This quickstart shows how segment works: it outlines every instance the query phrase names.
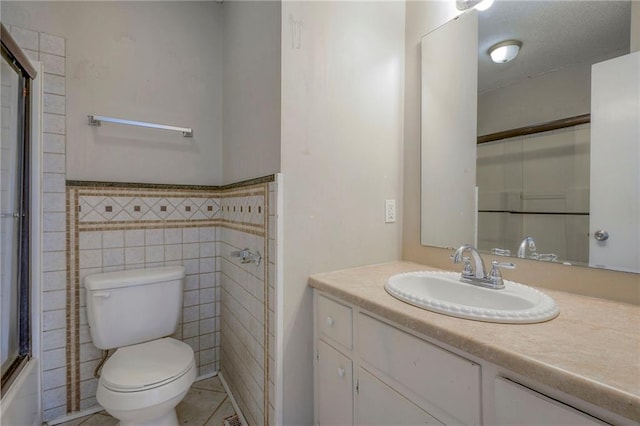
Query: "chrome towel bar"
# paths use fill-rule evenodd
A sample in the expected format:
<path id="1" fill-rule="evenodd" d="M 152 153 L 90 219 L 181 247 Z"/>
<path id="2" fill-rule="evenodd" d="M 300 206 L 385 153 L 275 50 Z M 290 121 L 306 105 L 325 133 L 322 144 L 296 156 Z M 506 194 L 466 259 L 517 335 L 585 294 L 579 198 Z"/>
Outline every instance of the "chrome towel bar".
<path id="1" fill-rule="evenodd" d="M 193 129 L 191 128 L 180 127 L 144 122 L 116 118 L 96 115 L 88 115 L 88 124 L 92 126 L 100 126 L 102 122 L 121 124 L 142 127 L 182 132 L 184 137 L 193 137 Z"/>

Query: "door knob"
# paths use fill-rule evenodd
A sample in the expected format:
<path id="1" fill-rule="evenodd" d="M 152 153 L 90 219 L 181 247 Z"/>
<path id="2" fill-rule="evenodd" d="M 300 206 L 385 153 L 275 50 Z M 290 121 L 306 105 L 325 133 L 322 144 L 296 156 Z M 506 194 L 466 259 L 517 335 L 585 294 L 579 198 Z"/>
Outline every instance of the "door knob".
<path id="1" fill-rule="evenodd" d="M 594 238 L 598 241 L 606 241 L 609 237 L 609 235 L 607 231 L 603 230 L 596 230 L 594 234 Z"/>

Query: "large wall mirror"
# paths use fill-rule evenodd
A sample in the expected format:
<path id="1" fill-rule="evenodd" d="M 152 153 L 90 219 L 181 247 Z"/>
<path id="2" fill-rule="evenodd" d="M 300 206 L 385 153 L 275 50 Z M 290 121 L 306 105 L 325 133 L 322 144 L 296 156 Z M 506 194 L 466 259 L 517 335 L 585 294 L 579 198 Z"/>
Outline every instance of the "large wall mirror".
<path id="1" fill-rule="evenodd" d="M 422 167 L 421 240 L 423 245 L 453 248 L 465 243 L 475 244 L 482 252 L 640 273 L 640 1 L 496 1 L 490 9 L 481 12 L 470 10 L 422 38 Z M 515 59 L 505 63 L 493 63 L 488 52 L 493 46 L 512 39 L 521 47 Z"/>

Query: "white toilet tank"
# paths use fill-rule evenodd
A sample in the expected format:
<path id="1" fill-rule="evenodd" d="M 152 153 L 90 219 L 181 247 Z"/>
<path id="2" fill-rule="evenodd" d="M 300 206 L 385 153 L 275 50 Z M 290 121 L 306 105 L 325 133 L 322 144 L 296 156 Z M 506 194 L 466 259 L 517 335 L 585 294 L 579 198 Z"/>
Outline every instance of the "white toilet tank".
<path id="1" fill-rule="evenodd" d="M 173 334 L 177 326 L 181 310 L 183 285 L 185 270 L 182 266 L 165 267 L 96 274 L 84 277 L 84 285 L 86 292 L 87 315 L 93 344 L 100 349 L 111 349 L 149 341 Z"/>

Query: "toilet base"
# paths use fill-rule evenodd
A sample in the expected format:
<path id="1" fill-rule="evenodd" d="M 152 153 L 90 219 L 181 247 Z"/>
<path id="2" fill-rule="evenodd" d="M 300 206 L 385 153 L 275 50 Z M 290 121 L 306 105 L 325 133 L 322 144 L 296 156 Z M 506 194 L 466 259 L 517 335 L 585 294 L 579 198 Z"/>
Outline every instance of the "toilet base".
<path id="1" fill-rule="evenodd" d="M 177 410 L 173 409 L 161 416 L 153 419 L 141 422 L 121 420 L 118 424 L 118 426 L 179 426 L 176 411 Z"/>

